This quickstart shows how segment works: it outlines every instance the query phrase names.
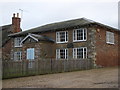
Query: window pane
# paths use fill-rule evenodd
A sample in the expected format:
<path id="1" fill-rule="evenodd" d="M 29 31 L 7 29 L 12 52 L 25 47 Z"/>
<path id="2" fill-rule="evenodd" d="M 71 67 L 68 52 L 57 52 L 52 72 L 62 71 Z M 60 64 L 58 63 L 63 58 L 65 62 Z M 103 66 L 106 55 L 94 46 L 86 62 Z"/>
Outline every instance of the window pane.
<path id="1" fill-rule="evenodd" d="M 31 59 L 34 59 L 34 48 L 31 48 L 31 52 L 30 50 L 31 55 Z"/>
<path id="2" fill-rule="evenodd" d="M 82 49 L 77 49 L 77 58 L 83 58 L 83 49 L 81 48 Z"/>
<path id="3" fill-rule="evenodd" d="M 65 41 L 65 32 L 60 32 L 60 41 L 63 42 Z"/>
<path id="4" fill-rule="evenodd" d="M 106 32 L 106 42 L 109 42 L 109 32 Z"/>
<path id="5" fill-rule="evenodd" d="M 86 40 L 86 34 L 87 36 L 86 30 L 85 28 L 84 31 L 84 40 Z"/>
<path id="6" fill-rule="evenodd" d="M 65 57 L 67 60 L 68 56 L 68 50 L 66 48 L 66 57 Z"/>
<path id="7" fill-rule="evenodd" d="M 56 52 L 56 58 L 59 59 L 60 57 L 59 53 L 59 49 L 57 49 Z"/>
<path id="8" fill-rule="evenodd" d="M 85 47 L 84 50 L 84 58 L 87 58 L 87 51 Z"/>
<path id="9" fill-rule="evenodd" d="M 56 39 L 58 43 L 60 41 L 59 38 L 60 40 L 59 34 L 57 31 L 57 35 Z"/>
<path id="10" fill-rule="evenodd" d="M 27 59 L 30 59 L 30 49 L 27 49 Z"/>
<path id="11" fill-rule="evenodd" d="M 65 58 L 65 50 L 60 50 L 60 58 L 63 59 Z"/>
<path id="12" fill-rule="evenodd" d="M 75 39 L 76 35 L 76 30 L 74 30 L 73 35 L 73 39 L 76 40 L 76 37 Z"/>
<path id="13" fill-rule="evenodd" d="M 68 32 L 66 32 L 66 40 L 64 41 L 68 41 Z"/>
<path id="14" fill-rule="evenodd" d="M 77 40 L 83 40 L 83 30 L 77 30 Z"/>
<path id="15" fill-rule="evenodd" d="M 73 51 L 73 58 L 76 58 L 76 48 L 74 48 Z"/>

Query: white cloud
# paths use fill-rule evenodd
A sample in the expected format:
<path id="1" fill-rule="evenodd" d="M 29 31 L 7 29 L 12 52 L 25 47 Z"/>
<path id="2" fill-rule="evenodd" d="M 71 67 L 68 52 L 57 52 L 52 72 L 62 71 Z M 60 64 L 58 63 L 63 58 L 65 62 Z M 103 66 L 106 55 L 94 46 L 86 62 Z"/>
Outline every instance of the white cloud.
<path id="1" fill-rule="evenodd" d="M 65 2 L 63 3 L 70 2 L 118 2 L 120 0 L 16 0 L 18 1 L 14 0 L 1 0 L 0 2 L 50 2 L 48 3 L 53 2 L 51 3 L 56 2 Z"/>

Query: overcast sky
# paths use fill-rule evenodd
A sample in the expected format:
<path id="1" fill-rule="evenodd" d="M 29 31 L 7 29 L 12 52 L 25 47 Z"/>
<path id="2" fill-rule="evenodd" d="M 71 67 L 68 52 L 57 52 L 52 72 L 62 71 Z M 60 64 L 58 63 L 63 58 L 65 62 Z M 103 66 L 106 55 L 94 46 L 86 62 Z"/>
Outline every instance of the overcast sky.
<path id="1" fill-rule="evenodd" d="M 0 26 L 2 25 L 11 24 L 12 14 L 17 12 L 20 13 L 20 17 L 22 16 L 21 28 L 24 30 L 26 30 L 37 27 L 43 25 L 51 23 L 57 22 L 74 19 L 80 18 L 84 17 L 92 20 L 95 21 L 108 25 L 113 27 L 118 28 L 118 0 L 105 0 L 100 2 L 94 1 L 93 0 L 88 2 L 89 1 L 83 0 L 47 0 L 41 0 L 38 2 L 33 1 L 31 2 L 22 2 L 24 1 L 18 2 L 8 2 L 5 0 L 7 2 L 0 2 L 1 9 L 2 21 Z M 18 9 L 22 9 L 23 10 L 23 14 L 20 10 Z"/>

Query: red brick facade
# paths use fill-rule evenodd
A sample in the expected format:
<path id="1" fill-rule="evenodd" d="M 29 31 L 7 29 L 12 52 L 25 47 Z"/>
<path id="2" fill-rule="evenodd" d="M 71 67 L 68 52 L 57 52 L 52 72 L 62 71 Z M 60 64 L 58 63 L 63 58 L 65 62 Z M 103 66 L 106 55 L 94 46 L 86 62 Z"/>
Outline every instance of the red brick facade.
<path id="1" fill-rule="evenodd" d="M 118 31 L 110 30 L 103 27 L 98 27 L 97 30 L 99 29 L 100 30 L 96 32 L 96 54 L 97 52 L 96 59 L 96 63 L 97 65 L 106 66 L 114 66 L 118 65 L 118 45 L 119 41 L 118 43 L 119 39 L 118 41 L 118 35 L 119 35 Z M 113 44 L 107 44 L 106 41 L 106 31 L 109 31 L 114 33 L 115 41 L 115 43 Z"/>
<path id="2" fill-rule="evenodd" d="M 4 46 L 3 48 L 2 46 L 2 59 L 5 60 L 10 60 L 11 54 L 11 52 L 12 44 L 10 39 Z"/>

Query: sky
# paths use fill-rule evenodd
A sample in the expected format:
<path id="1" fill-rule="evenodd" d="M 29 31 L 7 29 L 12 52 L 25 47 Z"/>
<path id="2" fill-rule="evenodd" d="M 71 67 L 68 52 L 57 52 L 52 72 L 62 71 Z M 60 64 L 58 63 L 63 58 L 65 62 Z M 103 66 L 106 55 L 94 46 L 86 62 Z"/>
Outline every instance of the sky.
<path id="1" fill-rule="evenodd" d="M 0 13 L 3 13 L 1 14 L 0 15 L 0 19 L 2 19 L 1 23 L 0 21 L 0 26 L 10 24 L 12 23 L 12 19 L 13 13 L 19 13 L 22 20 L 21 21 L 21 27 L 23 31 L 40 26 L 47 24 L 63 21 L 74 19 L 82 18 L 82 17 L 98 22 L 108 25 L 115 28 L 118 28 L 118 0 L 81 0 L 38 0 L 40 1 L 34 0 L 27 1 L 23 0 L 19 1 L 20 0 L 14 1 L 16 0 L 1 0 L 0 3 Z"/>

